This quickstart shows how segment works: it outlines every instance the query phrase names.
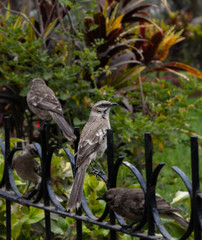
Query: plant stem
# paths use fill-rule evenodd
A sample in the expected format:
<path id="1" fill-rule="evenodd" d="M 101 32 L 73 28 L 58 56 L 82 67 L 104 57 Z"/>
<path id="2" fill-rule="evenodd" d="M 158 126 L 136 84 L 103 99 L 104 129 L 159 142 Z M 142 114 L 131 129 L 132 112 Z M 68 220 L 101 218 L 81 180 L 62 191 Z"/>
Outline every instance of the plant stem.
<path id="1" fill-rule="evenodd" d="M 146 113 L 146 108 L 145 103 L 143 90 L 142 85 L 141 76 L 139 72 L 138 76 L 139 80 L 139 84 L 141 97 L 142 107 L 142 112 L 144 116 Z"/>
<path id="2" fill-rule="evenodd" d="M 43 21 L 41 13 L 40 6 L 38 0 L 35 0 L 36 7 L 38 14 L 39 20 L 39 24 L 42 40 L 44 37 L 44 32 Z"/>

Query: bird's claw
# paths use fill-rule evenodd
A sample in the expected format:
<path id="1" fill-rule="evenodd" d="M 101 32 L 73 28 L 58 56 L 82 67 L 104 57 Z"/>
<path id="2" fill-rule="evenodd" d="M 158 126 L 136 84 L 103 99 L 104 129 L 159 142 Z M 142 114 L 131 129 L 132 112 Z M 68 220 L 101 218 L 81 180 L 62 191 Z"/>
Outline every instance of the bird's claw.
<path id="1" fill-rule="evenodd" d="M 132 230 L 132 228 L 134 224 L 134 223 L 130 224 L 122 225 L 121 226 L 124 230 L 128 230 L 128 229 Z"/>
<path id="2" fill-rule="evenodd" d="M 94 168 L 91 169 L 93 170 L 89 172 L 90 174 L 98 176 L 100 172 L 100 171 Z"/>
<path id="3" fill-rule="evenodd" d="M 94 168 L 93 169 L 90 173 L 97 176 L 102 177 L 100 176 L 106 175 L 103 170 L 98 170 Z"/>
<path id="4" fill-rule="evenodd" d="M 143 233 L 145 231 L 142 229 L 136 230 L 136 228 L 132 226 L 136 223 L 131 223 L 133 224 L 122 225 L 122 227 L 121 225 L 122 229 L 127 230 L 127 231 L 132 233 L 135 232 Z"/>
<path id="5" fill-rule="evenodd" d="M 35 194 L 36 196 L 36 194 L 39 190 L 35 188 L 36 189 L 34 189 L 27 194 L 27 199 L 31 199 Z"/>

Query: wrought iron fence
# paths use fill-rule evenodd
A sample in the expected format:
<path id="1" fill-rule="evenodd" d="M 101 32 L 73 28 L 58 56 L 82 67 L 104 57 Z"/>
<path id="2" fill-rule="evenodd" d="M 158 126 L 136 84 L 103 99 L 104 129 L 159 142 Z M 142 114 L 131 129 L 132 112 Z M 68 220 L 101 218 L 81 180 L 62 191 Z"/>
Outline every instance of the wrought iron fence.
<path id="1" fill-rule="evenodd" d="M 100 176 L 106 184 L 108 188 L 116 187 L 116 181 L 119 168 L 123 165 L 127 167 L 134 174 L 145 194 L 145 208 L 142 220 L 135 227 L 129 228 L 125 228 L 126 224 L 122 217 L 116 213 L 111 211 L 106 207 L 101 217 L 97 218 L 93 214 L 89 208 L 84 193 L 82 200 L 82 207 L 75 213 L 69 213 L 60 203 L 57 199 L 52 187 L 51 178 L 51 161 L 55 146 L 53 146 L 48 149 L 46 135 L 46 126 L 41 131 L 41 146 L 37 143 L 34 144 L 40 157 L 42 172 L 42 182 L 39 191 L 31 193 L 30 198 L 36 193 L 34 200 L 25 199 L 16 186 L 13 175 L 12 164 L 12 159 L 16 151 L 22 150 L 19 148 L 10 149 L 10 117 L 4 117 L 5 123 L 5 143 L 0 139 L 0 147 L 5 160 L 3 177 L 0 183 L 0 197 L 6 199 L 6 226 L 7 240 L 11 240 L 11 203 L 15 202 L 22 205 L 36 207 L 44 210 L 45 219 L 46 239 L 51 240 L 51 223 L 50 214 L 53 213 L 66 217 L 74 218 L 76 221 L 77 239 L 82 240 L 82 222 L 86 222 L 97 225 L 103 228 L 110 230 L 110 240 L 116 240 L 118 231 L 132 236 L 139 237 L 139 239 L 165 239 L 169 240 L 174 239 L 167 231 L 162 223 L 156 206 L 155 189 L 158 176 L 165 163 L 160 163 L 153 171 L 152 162 L 152 142 L 150 133 L 145 133 L 145 152 L 146 174 L 146 182 L 136 167 L 128 162 L 124 161 L 124 157 L 120 156 L 117 161 L 114 161 L 113 140 L 113 134 L 112 130 L 108 130 L 107 135 L 107 146 L 108 176 L 103 172 L 96 172 Z M 189 224 L 187 229 L 183 236 L 181 236 L 181 240 L 187 239 L 193 231 L 194 233 L 194 240 L 201 240 L 202 224 L 202 194 L 200 193 L 199 178 L 199 167 L 198 144 L 198 140 L 196 136 L 191 136 L 191 155 L 192 183 L 188 178 L 185 173 L 181 171 L 177 166 L 171 168 L 180 176 L 184 183 L 190 196 L 191 202 L 191 215 Z M 74 157 L 68 148 L 64 148 L 65 151 L 70 161 L 72 167 L 73 175 L 75 175 L 76 166 Z M 77 136 L 77 140 L 75 143 L 75 152 L 77 151 L 79 139 L 79 129 L 75 127 L 75 133 Z M 138 231 L 148 223 L 148 233 Z M 155 228 L 156 226 L 163 237 L 155 236 Z M 109 222 L 104 221 L 109 214 Z M 43 198 L 43 203 L 40 202 Z"/>

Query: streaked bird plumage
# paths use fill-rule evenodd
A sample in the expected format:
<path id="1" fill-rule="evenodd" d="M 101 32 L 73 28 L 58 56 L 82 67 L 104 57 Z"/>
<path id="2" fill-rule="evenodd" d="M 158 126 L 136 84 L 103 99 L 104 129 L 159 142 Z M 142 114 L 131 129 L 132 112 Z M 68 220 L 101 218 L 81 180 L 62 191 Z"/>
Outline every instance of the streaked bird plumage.
<path id="1" fill-rule="evenodd" d="M 52 119 L 54 119 L 58 126 L 61 130 L 62 131 L 64 136 L 70 141 L 72 141 L 76 140 L 76 137 L 72 129 L 69 125 L 64 118 L 63 113 L 63 111 L 61 105 L 59 101 L 56 97 L 53 91 L 46 85 L 44 80 L 40 78 L 36 78 L 31 81 L 29 85 L 30 89 L 30 90 L 27 95 L 27 103 L 31 111 L 45 121 L 49 121 Z"/>
<path id="2" fill-rule="evenodd" d="M 108 101 L 103 100 L 96 103 L 92 108 L 88 121 L 84 127 L 81 134 L 79 143 L 78 148 L 76 164 L 77 169 L 76 174 L 72 188 L 70 198 L 68 204 L 67 209 L 71 211 L 75 208 L 77 208 L 80 206 L 83 192 L 83 186 L 86 172 L 89 165 L 91 161 L 101 157 L 105 151 L 107 147 L 107 129 L 111 129 L 109 118 L 109 113 L 112 106 L 117 105 L 116 103 L 112 103 Z"/>

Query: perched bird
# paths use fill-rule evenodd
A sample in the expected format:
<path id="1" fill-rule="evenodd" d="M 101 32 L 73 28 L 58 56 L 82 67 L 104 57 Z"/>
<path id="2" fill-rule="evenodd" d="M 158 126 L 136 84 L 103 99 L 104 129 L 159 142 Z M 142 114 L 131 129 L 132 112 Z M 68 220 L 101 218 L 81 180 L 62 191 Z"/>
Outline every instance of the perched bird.
<path id="1" fill-rule="evenodd" d="M 29 184 L 27 188 L 26 193 L 27 193 L 30 184 L 32 181 L 35 185 L 35 189 L 39 189 L 38 188 L 41 182 L 41 168 L 40 163 L 34 158 L 39 156 L 35 148 L 34 144 L 28 144 L 23 148 L 22 152 L 13 158 L 12 164 L 12 168 L 15 169 L 16 172 L 18 176 L 22 179 L 26 181 L 29 181 Z"/>
<path id="2" fill-rule="evenodd" d="M 72 141 L 76 140 L 76 137 L 72 129 L 69 125 L 64 118 L 62 109 L 61 105 L 59 101 L 56 97 L 53 91 L 46 85 L 44 80 L 39 78 L 38 78 L 31 80 L 30 85 L 29 83 L 30 90 L 27 95 L 27 103 L 31 111 L 41 118 L 42 120 L 49 121 L 52 119 L 54 119 L 66 138 L 70 141 Z"/>
<path id="3" fill-rule="evenodd" d="M 76 164 L 77 169 L 68 204 L 67 209 L 69 212 L 75 208 L 79 208 L 81 201 L 82 197 L 84 180 L 87 169 L 92 160 L 96 160 L 96 158 L 101 158 L 107 147 L 107 129 L 110 129 L 109 113 L 112 106 L 117 105 L 117 103 L 112 103 L 108 101 L 98 101 L 92 108 L 88 121 L 84 127 L 81 134 L 79 143 L 78 148 Z"/>
<path id="4" fill-rule="evenodd" d="M 134 188 L 129 189 L 117 188 L 111 188 L 102 196 L 96 199 L 99 200 L 104 200 L 111 209 L 120 215 L 127 218 L 131 220 L 135 223 L 139 222 L 142 218 L 143 217 L 144 209 L 145 198 L 144 193 L 142 189 Z M 156 196 L 156 200 L 158 212 L 162 216 L 171 218 L 175 220 L 182 226 L 186 228 L 188 227 L 188 222 L 184 219 L 175 213 L 180 211 L 181 210 L 172 206 L 164 199 L 159 196 Z"/>

